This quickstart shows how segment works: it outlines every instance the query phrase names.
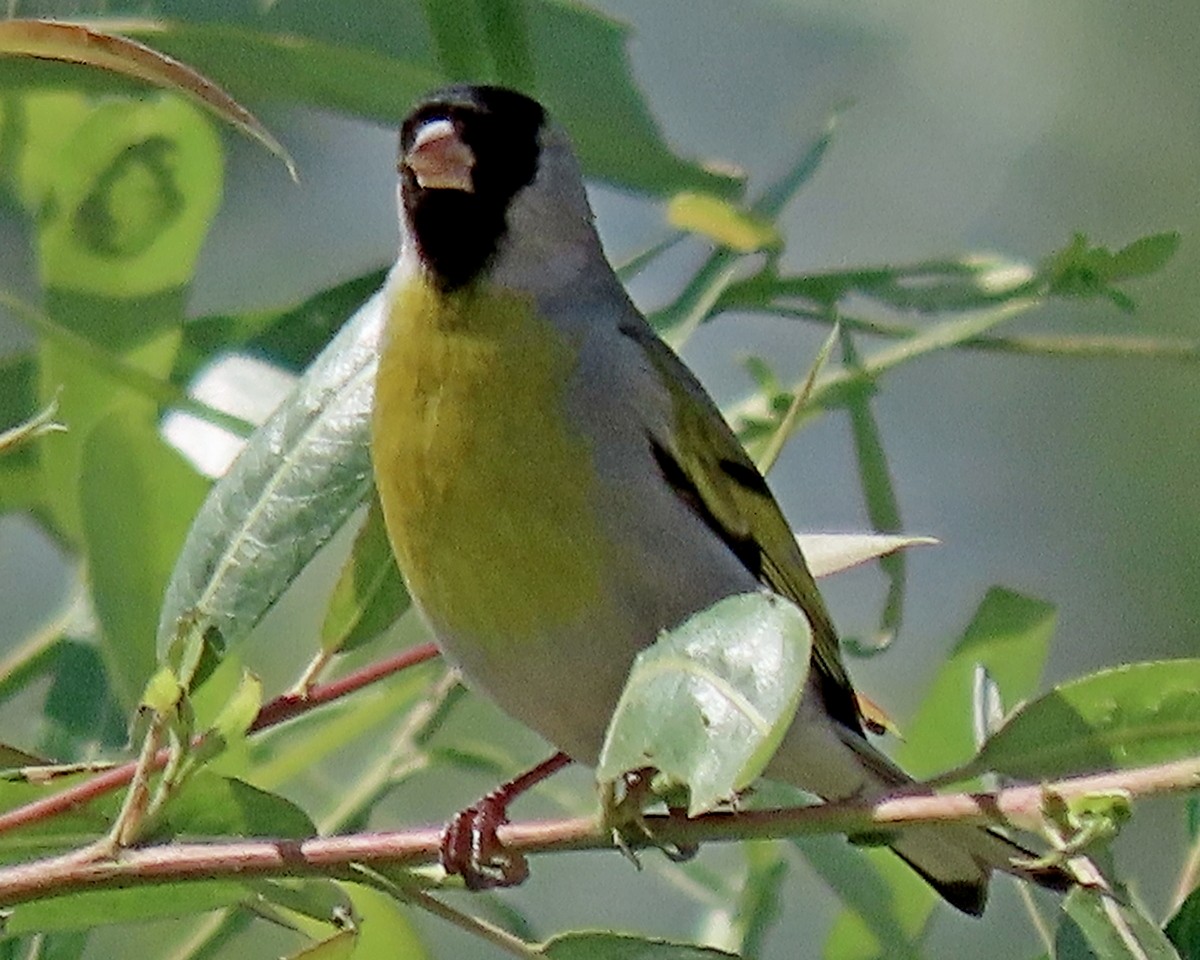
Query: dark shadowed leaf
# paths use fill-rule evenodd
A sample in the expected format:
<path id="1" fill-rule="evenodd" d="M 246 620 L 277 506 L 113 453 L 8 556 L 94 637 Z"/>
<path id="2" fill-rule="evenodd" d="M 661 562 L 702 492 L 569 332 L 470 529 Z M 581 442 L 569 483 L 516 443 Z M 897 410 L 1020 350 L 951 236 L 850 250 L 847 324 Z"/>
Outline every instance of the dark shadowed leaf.
<path id="1" fill-rule="evenodd" d="M 393 555 L 378 498 L 373 496 L 368 512 L 334 589 L 322 628 L 321 639 L 323 649 L 330 652 L 350 650 L 374 638 L 391 625 L 412 605 Z"/>
<path id="2" fill-rule="evenodd" d="M 1100 960 L 1179 960 L 1179 956 L 1163 931 L 1137 908 L 1093 889 L 1075 888 L 1065 899 L 1063 909 L 1094 956 Z M 1078 947 L 1078 938 L 1069 938 L 1076 941 L 1072 951 Z"/>
<path id="3" fill-rule="evenodd" d="M 737 955 L 715 949 L 651 938 L 645 938 L 606 932 L 580 932 L 566 934 L 554 938 L 541 946 L 537 952 L 553 960 L 729 960 Z"/>
<path id="4" fill-rule="evenodd" d="M 1166 924 L 1165 933 L 1183 960 L 1200 960 L 1200 888 L 1196 888 L 1188 897 Z"/>

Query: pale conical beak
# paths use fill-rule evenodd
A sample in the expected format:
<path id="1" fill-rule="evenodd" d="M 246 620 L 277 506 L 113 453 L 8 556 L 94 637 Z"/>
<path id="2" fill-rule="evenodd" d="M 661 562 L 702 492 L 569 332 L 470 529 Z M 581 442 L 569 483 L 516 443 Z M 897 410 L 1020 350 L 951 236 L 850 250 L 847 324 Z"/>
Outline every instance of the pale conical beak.
<path id="1" fill-rule="evenodd" d="M 443 119 L 429 121 L 420 127 L 411 147 L 404 157 L 403 162 L 413 173 L 420 187 L 424 189 L 443 189 L 456 190 L 470 193 L 474 191 L 471 173 L 475 162 L 473 153 L 460 137 L 450 120 Z"/>

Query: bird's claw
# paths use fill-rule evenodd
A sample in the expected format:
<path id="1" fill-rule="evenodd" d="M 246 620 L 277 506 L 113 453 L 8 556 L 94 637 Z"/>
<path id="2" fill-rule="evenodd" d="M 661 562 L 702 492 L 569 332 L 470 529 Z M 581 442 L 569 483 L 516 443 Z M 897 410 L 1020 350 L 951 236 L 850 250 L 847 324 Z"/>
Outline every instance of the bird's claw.
<path id="1" fill-rule="evenodd" d="M 440 862 L 447 875 L 461 875 L 467 888 L 475 891 L 520 885 L 528 876 L 529 870 L 526 858 L 505 848 L 497 836 L 498 827 L 508 822 L 507 809 L 509 797 L 498 790 L 457 814 L 446 824 L 441 837 Z"/>

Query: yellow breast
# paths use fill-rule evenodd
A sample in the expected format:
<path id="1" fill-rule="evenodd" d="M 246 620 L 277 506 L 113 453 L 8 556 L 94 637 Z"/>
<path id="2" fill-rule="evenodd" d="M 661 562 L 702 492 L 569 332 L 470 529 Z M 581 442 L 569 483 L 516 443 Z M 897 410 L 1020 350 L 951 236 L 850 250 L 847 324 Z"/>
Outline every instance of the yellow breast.
<path id="1" fill-rule="evenodd" d="M 532 302 L 514 293 L 476 290 L 442 294 L 419 281 L 394 288 L 378 374 L 373 425 L 373 454 L 379 489 L 392 544 L 413 596 L 437 628 L 501 643 L 529 635 L 545 636 L 599 602 L 605 550 L 596 520 L 590 444 L 568 425 L 564 392 L 577 362 L 577 348 L 535 313 Z"/>

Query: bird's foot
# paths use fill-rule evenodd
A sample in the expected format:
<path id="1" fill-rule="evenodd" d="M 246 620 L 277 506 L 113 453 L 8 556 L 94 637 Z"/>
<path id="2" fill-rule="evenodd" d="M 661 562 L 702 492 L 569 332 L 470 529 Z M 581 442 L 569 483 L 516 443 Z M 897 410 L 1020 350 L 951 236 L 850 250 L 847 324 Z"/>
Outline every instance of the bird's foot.
<path id="1" fill-rule="evenodd" d="M 529 876 L 528 862 L 524 856 L 506 848 L 496 835 L 499 827 L 508 823 L 507 808 L 519 795 L 571 762 L 567 755 L 559 753 L 520 776 L 503 784 L 476 803 L 452 817 L 443 830 L 440 846 L 440 862 L 447 875 L 460 875 L 469 890 L 482 890 L 519 885 Z"/>
<path id="2" fill-rule="evenodd" d="M 507 807 L 512 798 L 502 787 L 484 797 L 476 804 L 461 811 L 448 821 L 442 833 L 440 852 L 441 865 L 448 875 L 460 875 L 469 890 L 481 890 L 518 885 L 528 877 L 528 863 L 523 855 L 506 850 L 497 837 L 497 828 L 508 822 Z"/>

